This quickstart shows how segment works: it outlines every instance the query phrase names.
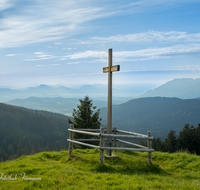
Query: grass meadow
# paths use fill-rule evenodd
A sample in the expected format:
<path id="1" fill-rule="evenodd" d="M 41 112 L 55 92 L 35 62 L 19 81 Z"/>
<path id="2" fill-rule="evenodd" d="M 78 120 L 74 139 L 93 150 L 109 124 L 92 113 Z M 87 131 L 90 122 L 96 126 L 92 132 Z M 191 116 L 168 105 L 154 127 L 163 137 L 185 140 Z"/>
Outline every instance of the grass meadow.
<path id="1" fill-rule="evenodd" d="M 96 189 L 100 190 L 104 189 L 123 190 L 131 190 L 136 189 L 141 190 L 146 189 L 150 190 L 159 189 L 186 189 L 200 189 L 200 157 L 196 155 L 192 155 L 187 153 L 173 153 L 173 154 L 158 152 L 153 152 L 152 157 L 153 163 L 150 167 L 147 162 L 147 153 L 139 152 L 135 152 L 119 151 L 115 153 L 116 157 L 112 158 L 105 157 L 105 165 L 99 165 L 99 149 L 75 149 L 72 157 L 68 157 L 68 151 L 52 152 L 43 152 L 35 154 L 36 155 L 23 156 L 15 160 L 3 162 L 0 163 L 0 189 L 5 190 L 10 190 L 53 189 L 72 189 L 77 190 L 82 189 L 91 190 Z"/>

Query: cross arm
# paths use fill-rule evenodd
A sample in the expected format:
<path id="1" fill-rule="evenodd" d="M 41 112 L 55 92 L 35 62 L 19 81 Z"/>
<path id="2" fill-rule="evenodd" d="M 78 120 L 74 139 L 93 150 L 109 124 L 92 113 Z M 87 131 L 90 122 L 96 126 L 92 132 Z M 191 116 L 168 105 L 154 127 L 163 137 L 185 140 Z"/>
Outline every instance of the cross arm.
<path id="1" fill-rule="evenodd" d="M 111 67 L 111 72 L 120 71 L 120 65 L 116 65 L 114 66 Z M 109 72 L 109 67 L 104 67 L 103 69 L 103 73 Z"/>

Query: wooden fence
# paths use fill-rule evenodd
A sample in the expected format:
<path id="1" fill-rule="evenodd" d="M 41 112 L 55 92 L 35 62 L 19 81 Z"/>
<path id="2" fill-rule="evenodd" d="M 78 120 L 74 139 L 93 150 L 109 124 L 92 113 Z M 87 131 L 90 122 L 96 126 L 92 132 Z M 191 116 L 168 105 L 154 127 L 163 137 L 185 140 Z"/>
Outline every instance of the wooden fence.
<path id="1" fill-rule="evenodd" d="M 114 150 L 115 152 L 118 150 L 135 151 L 139 151 L 148 152 L 148 164 L 151 165 L 152 163 L 152 157 L 151 153 L 155 150 L 153 149 L 152 148 L 152 142 L 153 138 L 150 131 L 147 132 L 147 135 L 131 132 L 120 130 L 118 130 L 115 126 L 112 131 L 115 134 L 105 134 L 106 130 L 105 129 L 101 127 L 100 129 L 75 129 L 73 124 L 70 124 L 69 135 L 69 139 L 67 139 L 69 142 L 69 156 L 73 155 L 72 154 L 73 148 L 73 143 L 74 143 L 90 147 L 100 149 L 100 153 L 99 162 L 100 164 L 104 164 L 104 150 Z M 141 145 L 126 141 L 118 139 L 119 138 L 123 138 L 138 139 L 147 140 L 147 147 Z M 97 139 L 74 139 L 74 133 L 78 133 L 90 135 L 100 137 Z M 140 148 L 131 148 L 117 147 L 117 141 L 123 143 L 138 147 Z M 106 147 L 105 145 L 105 141 L 106 141 L 105 137 L 110 138 L 112 138 L 113 143 L 113 147 Z M 83 142 L 85 141 L 100 141 L 100 142 L 99 146 L 86 143 Z M 127 134 L 125 135 L 117 134 L 117 132 Z"/>

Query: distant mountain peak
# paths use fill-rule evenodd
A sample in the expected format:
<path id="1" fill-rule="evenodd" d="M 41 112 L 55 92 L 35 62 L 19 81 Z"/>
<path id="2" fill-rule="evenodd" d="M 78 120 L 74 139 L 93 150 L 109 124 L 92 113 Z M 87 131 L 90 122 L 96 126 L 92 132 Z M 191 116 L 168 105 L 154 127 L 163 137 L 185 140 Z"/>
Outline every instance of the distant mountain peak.
<path id="1" fill-rule="evenodd" d="M 176 78 L 152 90 L 147 91 L 146 93 L 141 96 L 142 97 L 154 97 L 158 96 L 163 97 L 175 97 L 183 99 L 190 99 L 200 97 L 200 78 L 192 79 L 194 78 Z"/>
<path id="2" fill-rule="evenodd" d="M 51 87 L 45 84 L 42 84 L 37 87 L 38 88 L 46 88 L 46 87 L 50 88 Z"/>

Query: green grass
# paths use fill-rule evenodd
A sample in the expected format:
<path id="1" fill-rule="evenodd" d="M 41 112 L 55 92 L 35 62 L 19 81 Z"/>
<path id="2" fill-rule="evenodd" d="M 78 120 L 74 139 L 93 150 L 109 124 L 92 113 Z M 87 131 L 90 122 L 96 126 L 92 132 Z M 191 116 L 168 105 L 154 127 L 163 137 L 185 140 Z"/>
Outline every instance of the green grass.
<path id="1" fill-rule="evenodd" d="M 192 155 L 185 153 L 173 153 L 173 154 L 157 152 L 152 152 L 153 163 L 150 167 L 147 163 L 147 153 L 137 152 L 130 152 L 120 151 L 116 153 L 117 157 L 111 158 L 105 157 L 105 165 L 99 165 L 99 150 L 95 149 L 91 150 L 87 149 L 83 150 L 78 149 L 73 151 L 73 156 L 68 158 L 68 151 L 54 152 L 44 152 L 29 156 L 23 156 L 18 159 L 12 161 L 8 161 L 0 163 L 0 173 L 3 173 L 3 177 L 12 175 L 12 179 L 16 176 L 17 180 L 0 180 L 0 189 L 10 190 L 21 189 L 72 189 L 76 190 L 83 189 L 100 189 L 117 189 L 122 190 L 131 189 L 146 189 L 150 190 L 159 189 L 200 189 L 200 156 Z M 41 180 L 21 180 L 23 176 L 23 173 L 26 173 L 25 178 L 33 178 L 31 179 L 41 178 Z"/>

